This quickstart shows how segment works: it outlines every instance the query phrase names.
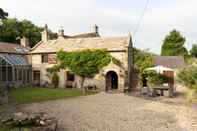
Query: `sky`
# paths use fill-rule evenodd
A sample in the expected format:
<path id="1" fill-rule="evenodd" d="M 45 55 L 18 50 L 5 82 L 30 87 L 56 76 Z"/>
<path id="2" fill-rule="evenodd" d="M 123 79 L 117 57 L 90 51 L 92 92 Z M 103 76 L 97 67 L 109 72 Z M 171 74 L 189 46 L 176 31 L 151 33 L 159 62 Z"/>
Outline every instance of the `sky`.
<path id="1" fill-rule="evenodd" d="M 171 30 L 176 29 L 186 38 L 186 42 L 185 46 L 189 49 L 191 48 L 192 44 L 197 43 L 197 10 L 196 6 L 197 4 L 197 0 L 150 0 L 146 11 L 144 17 L 141 19 L 139 28 L 137 28 L 139 21 L 144 9 L 147 0 L 0 0 L 0 8 L 2 8 L 9 13 L 9 17 L 11 18 L 15 17 L 21 20 L 26 19 L 31 20 L 35 24 L 40 26 L 44 26 L 44 24 L 48 24 L 49 28 L 56 32 L 62 26 L 64 29 L 65 35 L 73 35 L 79 33 L 89 32 L 92 31 L 92 26 L 96 24 L 99 26 L 99 32 L 102 37 L 117 36 L 127 36 L 129 32 L 132 34 L 134 46 L 141 49 L 148 50 L 155 53 L 160 54 L 161 45 L 165 37 Z"/>

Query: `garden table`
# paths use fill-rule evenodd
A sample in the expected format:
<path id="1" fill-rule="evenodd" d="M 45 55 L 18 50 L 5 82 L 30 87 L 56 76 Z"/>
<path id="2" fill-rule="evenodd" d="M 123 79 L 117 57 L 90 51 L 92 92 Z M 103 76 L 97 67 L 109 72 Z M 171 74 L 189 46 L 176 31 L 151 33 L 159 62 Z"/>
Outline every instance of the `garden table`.
<path id="1" fill-rule="evenodd" d="M 163 96 L 164 96 L 164 91 L 171 89 L 168 87 L 154 87 L 153 90 L 154 92 L 158 90 L 160 91 L 160 95 Z"/>

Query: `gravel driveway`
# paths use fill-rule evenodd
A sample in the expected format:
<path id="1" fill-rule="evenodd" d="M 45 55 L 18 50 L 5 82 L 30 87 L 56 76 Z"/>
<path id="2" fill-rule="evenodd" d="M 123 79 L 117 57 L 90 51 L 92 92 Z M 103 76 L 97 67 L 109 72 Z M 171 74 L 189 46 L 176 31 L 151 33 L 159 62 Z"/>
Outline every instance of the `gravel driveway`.
<path id="1" fill-rule="evenodd" d="M 130 96 L 123 94 L 116 94 L 98 93 L 100 94 L 69 99 L 52 101 L 39 103 L 29 104 L 22 106 L 23 110 L 30 112 L 45 112 L 51 116 L 57 117 L 61 126 L 65 128 L 64 131 L 197 131 L 197 111 L 195 111 L 190 107 L 178 105 L 163 103 Z"/>

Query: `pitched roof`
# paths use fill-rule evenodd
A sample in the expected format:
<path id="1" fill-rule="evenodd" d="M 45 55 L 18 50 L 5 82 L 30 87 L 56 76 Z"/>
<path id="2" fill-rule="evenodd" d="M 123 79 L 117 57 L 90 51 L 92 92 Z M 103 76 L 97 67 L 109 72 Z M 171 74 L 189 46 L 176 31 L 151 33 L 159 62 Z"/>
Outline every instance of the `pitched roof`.
<path id="1" fill-rule="evenodd" d="M 15 43 L 1 42 L 0 43 L 0 53 L 8 53 L 23 54 L 28 53 L 29 49 L 29 48 L 24 47 L 19 44 Z"/>
<path id="2" fill-rule="evenodd" d="M 154 59 L 154 64 L 156 65 L 160 65 L 170 68 L 174 68 L 172 69 L 177 68 L 181 68 L 185 66 L 184 58 L 179 56 L 155 56 Z"/>
<path id="3" fill-rule="evenodd" d="M 31 53 L 44 53 L 57 52 L 62 49 L 62 50 L 66 51 L 70 51 L 88 49 L 106 49 L 111 51 L 120 50 L 125 50 L 126 46 L 127 48 L 129 44 L 128 37 L 113 37 L 105 38 L 101 37 L 87 38 L 62 38 L 64 37 L 54 40 L 50 40 L 46 42 L 42 42 L 38 43 L 34 48 L 33 47 Z"/>

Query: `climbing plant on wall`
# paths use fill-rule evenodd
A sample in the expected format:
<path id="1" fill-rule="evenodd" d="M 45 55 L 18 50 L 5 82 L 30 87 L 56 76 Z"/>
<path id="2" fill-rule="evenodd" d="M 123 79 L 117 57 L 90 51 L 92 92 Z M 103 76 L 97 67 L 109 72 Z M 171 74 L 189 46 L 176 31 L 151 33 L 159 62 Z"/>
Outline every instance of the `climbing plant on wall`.
<path id="1" fill-rule="evenodd" d="M 67 52 L 63 51 L 59 51 L 57 54 L 57 59 L 59 62 L 59 64 L 58 64 L 48 70 L 52 72 L 55 71 L 60 71 L 58 70 L 67 68 L 73 72 L 75 74 L 81 77 L 81 87 L 85 93 L 86 89 L 83 86 L 83 84 L 85 80 L 85 78 L 91 78 L 98 74 L 101 69 L 106 66 L 112 61 L 115 64 L 119 66 L 121 65 L 121 62 L 112 56 L 111 57 L 110 53 L 103 49 L 99 49 L 91 50 L 87 49 L 86 50 Z"/>

